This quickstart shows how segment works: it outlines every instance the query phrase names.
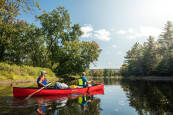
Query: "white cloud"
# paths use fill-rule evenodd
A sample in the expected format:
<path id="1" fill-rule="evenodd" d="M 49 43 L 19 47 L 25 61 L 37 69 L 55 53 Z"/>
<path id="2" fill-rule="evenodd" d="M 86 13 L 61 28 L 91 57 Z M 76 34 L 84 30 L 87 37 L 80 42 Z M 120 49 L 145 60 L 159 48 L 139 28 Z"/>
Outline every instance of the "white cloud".
<path id="1" fill-rule="evenodd" d="M 118 30 L 120 31 L 117 31 L 117 33 L 122 35 L 126 34 L 126 31 L 122 30 Z"/>
<path id="2" fill-rule="evenodd" d="M 111 37 L 111 34 L 108 30 L 104 29 L 94 30 L 92 25 L 86 25 L 82 27 L 81 28 L 82 33 L 83 31 L 83 35 L 80 37 L 85 38 L 91 38 L 100 40 L 107 41 L 111 39 L 110 35 Z"/>
<path id="3" fill-rule="evenodd" d="M 111 39 L 110 36 L 110 32 L 105 29 L 101 29 L 94 32 L 94 37 L 97 39 L 105 41 L 106 40 L 110 40 Z"/>
<path id="4" fill-rule="evenodd" d="M 81 28 L 82 33 L 83 31 L 83 35 L 80 37 L 87 38 L 88 38 L 92 36 L 93 28 L 91 25 L 87 25 L 82 27 Z"/>
<path id="5" fill-rule="evenodd" d="M 117 45 L 113 44 L 115 45 L 112 45 L 113 48 L 117 48 Z"/>
<path id="6" fill-rule="evenodd" d="M 147 37 L 146 38 L 151 35 L 152 36 L 156 38 L 157 38 L 160 33 L 161 33 L 161 29 L 153 27 L 149 27 L 141 26 L 140 28 L 136 29 L 130 28 L 126 30 L 120 30 L 116 32 L 121 35 L 125 35 L 126 37 L 126 38 L 130 39 L 134 39 L 143 37 Z"/>
<path id="7" fill-rule="evenodd" d="M 134 29 L 132 28 L 130 28 L 126 31 L 129 33 L 134 33 Z"/>

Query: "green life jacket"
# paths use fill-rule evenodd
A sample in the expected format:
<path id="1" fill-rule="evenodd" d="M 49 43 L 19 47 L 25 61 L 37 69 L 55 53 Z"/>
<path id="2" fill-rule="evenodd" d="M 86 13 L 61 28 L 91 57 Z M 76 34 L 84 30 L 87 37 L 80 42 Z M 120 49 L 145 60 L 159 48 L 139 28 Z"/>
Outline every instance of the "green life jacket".
<path id="1" fill-rule="evenodd" d="M 86 81 L 84 84 L 82 78 L 81 78 L 79 79 L 78 80 L 78 85 L 81 86 L 86 86 Z"/>

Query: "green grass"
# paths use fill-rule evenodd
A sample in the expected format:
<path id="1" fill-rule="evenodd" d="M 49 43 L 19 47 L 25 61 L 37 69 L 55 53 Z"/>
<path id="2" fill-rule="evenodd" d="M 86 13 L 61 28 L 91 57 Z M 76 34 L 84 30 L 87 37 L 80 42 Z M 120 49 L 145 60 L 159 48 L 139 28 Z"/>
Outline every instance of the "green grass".
<path id="1" fill-rule="evenodd" d="M 38 67 L 27 66 L 25 65 L 19 66 L 14 64 L 12 65 L 5 63 L 0 63 L 0 80 L 26 80 L 39 78 L 37 77 L 39 76 L 41 71 L 43 70 L 49 73 L 47 74 L 46 78 L 56 78 L 56 76 L 52 71 L 51 69 Z"/>

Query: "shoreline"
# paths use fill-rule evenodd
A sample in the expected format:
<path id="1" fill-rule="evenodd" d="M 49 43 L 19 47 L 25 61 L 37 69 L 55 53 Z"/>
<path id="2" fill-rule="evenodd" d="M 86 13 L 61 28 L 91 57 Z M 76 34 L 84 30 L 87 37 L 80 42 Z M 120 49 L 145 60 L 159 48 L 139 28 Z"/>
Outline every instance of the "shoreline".
<path id="1" fill-rule="evenodd" d="M 122 76 L 112 76 L 110 77 L 94 77 L 92 78 L 101 79 L 105 79 L 103 78 L 110 79 L 115 79 L 119 80 L 124 79 L 135 80 L 139 80 L 154 81 L 173 81 L 173 76 L 161 76 L 163 77 L 159 76 L 137 76 L 139 77 L 135 76 L 124 77 Z M 93 77 L 89 77 L 87 78 L 91 78 Z"/>
<path id="2" fill-rule="evenodd" d="M 21 83 L 26 83 L 35 82 L 37 80 L 33 79 L 29 79 L 31 80 L 1 80 L 0 82 L 0 86 L 7 85 L 11 85 Z"/>
<path id="3" fill-rule="evenodd" d="M 102 79 L 106 78 L 107 79 L 111 78 L 109 79 L 115 79 L 119 80 L 124 79 L 135 80 L 139 80 L 154 81 L 173 81 L 173 76 L 167 76 L 163 77 L 157 76 L 151 76 L 143 77 L 145 76 L 140 77 L 136 77 L 132 76 L 128 77 L 119 76 L 105 77 L 92 77 L 90 77 L 92 76 L 86 77 L 90 79 L 91 78 Z M 36 82 L 36 79 L 22 80 L 14 80 L 8 79 L 10 80 L 1 80 L 0 82 L 0 86 L 8 85 L 11 86 L 15 84 L 26 83 L 30 83 L 34 82 L 32 83 Z M 52 78 L 48 78 L 48 81 L 52 81 L 50 82 L 57 80 L 57 81 L 62 79 L 60 78 L 55 78 L 57 79 Z"/>
<path id="4" fill-rule="evenodd" d="M 140 80 L 153 81 L 173 81 L 173 76 L 162 76 L 164 77 L 157 76 L 151 76 L 143 77 L 145 76 L 139 77 L 134 77 L 130 76 L 132 77 L 121 77 L 124 79 L 136 80 Z"/>

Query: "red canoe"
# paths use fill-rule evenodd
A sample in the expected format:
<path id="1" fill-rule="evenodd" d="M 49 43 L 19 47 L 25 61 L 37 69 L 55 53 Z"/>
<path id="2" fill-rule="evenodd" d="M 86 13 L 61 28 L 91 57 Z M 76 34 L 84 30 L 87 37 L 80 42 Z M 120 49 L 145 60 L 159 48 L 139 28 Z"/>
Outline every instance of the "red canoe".
<path id="1" fill-rule="evenodd" d="M 100 85 L 93 86 L 85 88 L 69 89 L 43 89 L 37 93 L 36 93 L 32 96 L 45 95 L 52 95 L 67 94 L 78 93 L 83 94 L 92 92 L 96 90 L 104 89 L 104 84 L 100 84 Z M 20 87 L 13 87 L 13 94 L 15 97 L 18 96 L 27 96 L 37 91 L 39 89 L 37 88 Z"/>

